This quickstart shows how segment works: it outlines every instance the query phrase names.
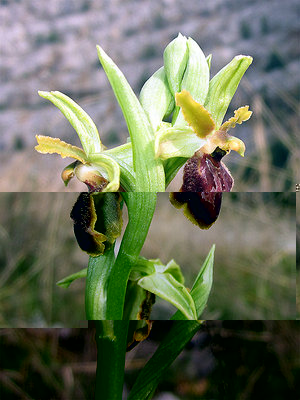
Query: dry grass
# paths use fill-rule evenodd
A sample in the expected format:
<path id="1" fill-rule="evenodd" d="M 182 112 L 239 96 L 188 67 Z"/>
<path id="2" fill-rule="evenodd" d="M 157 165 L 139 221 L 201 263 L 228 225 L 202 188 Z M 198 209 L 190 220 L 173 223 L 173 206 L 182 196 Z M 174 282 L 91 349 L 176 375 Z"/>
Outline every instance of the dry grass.
<path id="1" fill-rule="evenodd" d="M 258 194 L 225 194 L 221 214 L 215 225 L 209 231 L 202 231 L 188 221 L 181 212 L 170 206 L 167 193 L 159 195 L 158 207 L 143 250 L 143 255 L 149 258 L 160 258 L 164 263 L 173 258 L 180 264 L 186 277 L 186 285 L 190 287 L 212 244 L 216 242 L 216 255 L 213 290 L 204 316 L 209 319 L 295 319 L 295 193 L 277 196 Z M 73 235 L 72 222 L 69 217 L 69 212 L 76 197 L 76 193 L 1 193 L 0 198 L 0 266 L 1 297 L 0 320 L 1 326 L 80 326 L 80 321 L 84 319 L 84 280 L 78 280 L 67 289 L 57 288 L 55 282 L 68 274 L 76 272 L 87 265 L 88 257 L 79 250 Z M 156 310 L 155 318 L 165 318 L 171 311 L 163 305 Z"/>

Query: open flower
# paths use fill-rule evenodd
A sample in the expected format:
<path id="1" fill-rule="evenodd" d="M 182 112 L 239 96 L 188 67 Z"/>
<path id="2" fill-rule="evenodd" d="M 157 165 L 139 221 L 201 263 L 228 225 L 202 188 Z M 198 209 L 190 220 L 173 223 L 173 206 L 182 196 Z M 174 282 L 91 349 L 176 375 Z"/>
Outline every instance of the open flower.
<path id="1" fill-rule="evenodd" d="M 120 168 L 118 163 L 111 157 L 104 153 L 105 148 L 101 143 L 97 128 L 88 114 L 77 104 L 67 96 L 57 91 L 51 92 L 43 92 L 39 91 L 40 96 L 49 100 L 60 109 L 76 131 L 80 139 L 83 149 L 66 143 L 59 139 L 46 136 L 38 135 L 36 137 L 38 144 L 35 148 L 39 153 L 58 153 L 62 158 L 69 157 L 77 160 L 66 167 L 62 173 L 62 178 L 66 186 L 71 178 L 75 176 L 87 185 L 90 192 L 109 192 L 118 191 L 120 184 Z"/>
<path id="2" fill-rule="evenodd" d="M 232 128 L 250 118 L 252 113 L 247 106 L 241 107 L 234 112 L 234 116 L 224 123 L 217 129 L 216 124 L 210 113 L 200 104 L 195 101 L 186 90 L 176 94 L 176 102 L 181 108 L 184 117 L 195 133 L 201 139 L 206 139 L 205 144 L 203 144 L 187 162 L 184 169 L 183 185 L 180 191 L 187 192 L 216 192 L 231 191 L 233 184 L 233 179 L 227 167 L 222 163 L 221 159 L 232 150 L 236 151 L 242 156 L 244 156 L 245 146 L 243 141 L 233 136 L 229 135 L 228 131 Z"/>
<path id="3" fill-rule="evenodd" d="M 219 129 L 216 129 L 216 124 L 211 115 L 203 106 L 195 101 L 186 90 L 176 94 L 176 102 L 181 108 L 184 117 L 195 133 L 201 139 L 206 139 L 205 144 L 203 144 L 187 162 L 184 167 L 183 182 L 180 192 L 186 193 L 171 193 L 170 198 L 173 205 L 177 208 L 183 207 L 184 213 L 193 223 L 204 229 L 208 229 L 216 220 L 220 212 L 223 191 L 231 191 L 234 181 L 228 169 L 221 160 L 224 156 L 232 150 L 236 151 L 242 156 L 244 156 L 245 146 L 241 140 L 228 134 L 229 129 L 249 119 L 252 113 L 248 106 L 242 107 L 235 111 L 234 116 L 221 125 Z"/>

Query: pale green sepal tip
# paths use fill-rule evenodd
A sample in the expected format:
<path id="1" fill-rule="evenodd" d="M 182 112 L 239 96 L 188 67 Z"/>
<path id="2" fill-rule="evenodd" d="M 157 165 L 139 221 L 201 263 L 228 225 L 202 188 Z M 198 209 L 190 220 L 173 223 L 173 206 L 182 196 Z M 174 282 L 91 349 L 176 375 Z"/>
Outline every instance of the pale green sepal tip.
<path id="1" fill-rule="evenodd" d="M 42 97 L 50 101 L 57 107 L 58 107 L 65 117 L 66 117 L 77 133 L 81 142 L 83 148 L 87 156 L 91 153 L 95 152 L 99 152 L 103 150 L 103 146 L 100 140 L 99 134 L 97 128 L 94 123 L 91 117 L 73 100 L 64 94 L 58 91 L 53 91 L 49 92 L 45 91 L 38 91 L 38 94 Z"/>
<path id="2" fill-rule="evenodd" d="M 252 62 L 253 58 L 249 56 L 239 55 L 234 57 L 232 61 L 225 66 L 210 80 L 208 93 L 205 101 L 204 106 L 211 114 L 215 121 L 217 129 L 219 128 L 222 122 L 229 105 L 233 97 L 244 74 Z"/>
<path id="3" fill-rule="evenodd" d="M 172 112 L 175 105 L 174 99 L 170 91 L 168 84 L 167 78 L 163 67 L 162 67 L 154 73 L 145 83 L 141 90 L 140 97 L 140 102 L 146 113 L 154 131 L 156 131 L 159 125 L 162 121 L 164 117 Z"/>
<path id="4" fill-rule="evenodd" d="M 180 91 L 181 87 L 181 81 L 187 64 L 188 56 L 187 38 L 180 33 L 179 33 L 177 37 L 169 43 L 165 49 L 163 57 L 164 57 L 164 65 L 170 89 L 174 97 L 176 92 Z"/>

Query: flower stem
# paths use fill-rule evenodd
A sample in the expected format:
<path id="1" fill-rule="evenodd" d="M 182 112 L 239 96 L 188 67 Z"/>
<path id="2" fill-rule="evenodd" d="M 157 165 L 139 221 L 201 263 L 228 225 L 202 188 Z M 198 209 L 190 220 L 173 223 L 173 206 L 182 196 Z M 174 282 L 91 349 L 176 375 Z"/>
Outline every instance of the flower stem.
<path id="1" fill-rule="evenodd" d="M 120 400 L 122 396 L 124 378 L 125 358 L 127 343 L 127 336 L 129 321 L 96 321 L 96 335 L 95 337 L 97 345 L 97 362 L 96 379 L 95 400 L 109 399 L 110 400 Z"/>
<path id="2" fill-rule="evenodd" d="M 123 237 L 118 255 L 110 273 L 107 295 L 107 308 L 106 319 L 111 320 L 122 320 L 127 283 L 132 267 L 134 266 L 139 255 L 145 240 L 152 220 L 156 205 L 157 194 L 149 192 L 139 192 L 137 193 L 122 193 L 128 208 L 128 216 L 129 220 Z"/>

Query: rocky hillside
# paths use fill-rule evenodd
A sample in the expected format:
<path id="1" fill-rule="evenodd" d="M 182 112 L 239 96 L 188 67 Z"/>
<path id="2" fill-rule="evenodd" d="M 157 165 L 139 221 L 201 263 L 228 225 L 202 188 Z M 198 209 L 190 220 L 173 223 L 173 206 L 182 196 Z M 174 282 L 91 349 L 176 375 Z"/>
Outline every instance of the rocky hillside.
<path id="1" fill-rule="evenodd" d="M 201 46 L 206 54 L 213 53 L 212 75 L 237 54 L 248 54 L 254 56 L 254 62 L 246 75 L 248 83 L 237 95 L 238 105 L 251 103 L 250 93 L 260 93 L 272 109 L 282 108 L 282 92 L 294 99 L 299 89 L 299 46 L 297 32 L 299 28 L 299 2 L 295 0 L 242 1 L 236 0 L 212 0 L 208 2 L 177 0 L 163 0 L 156 2 L 149 0 L 110 0 L 90 1 L 86 0 L 50 1 L 38 1 L 2 0 L 0 4 L 1 34 L 1 55 L 0 72 L 1 86 L 0 109 L 0 154 L 5 155 L 16 150 L 31 149 L 35 142 L 34 134 L 48 134 L 78 143 L 72 129 L 57 110 L 49 103 L 37 95 L 37 90 L 59 90 L 69 95 L 85 109 L 94 119 L 107 146 L 122 142 L 128 136 L 123 118 L 98 60 L 95 45 L 100 44 L 109 54 L 123 71 L 136 92 L 153 72 L 162 65 L 162 53 L 168 42 L 180 32 L 195 39 Z"/>

